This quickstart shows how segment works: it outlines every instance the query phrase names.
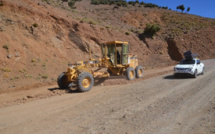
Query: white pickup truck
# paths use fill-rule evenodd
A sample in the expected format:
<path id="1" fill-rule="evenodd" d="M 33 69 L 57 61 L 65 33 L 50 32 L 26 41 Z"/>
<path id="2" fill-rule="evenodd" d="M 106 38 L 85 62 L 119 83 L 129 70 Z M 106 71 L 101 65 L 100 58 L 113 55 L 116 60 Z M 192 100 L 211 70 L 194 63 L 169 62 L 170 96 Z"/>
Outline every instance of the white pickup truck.
<path id="1" fill-rule="evenodd" d="M 179 64 L 174 67 L 174 77 L 178 77 L 180 75 L 187 75 L 187 74 L 192 76 L 194 78 L 198 77 L 197 76 L 197 75 L 202 74 L 204 74 L 205 67 L 203 63 L 198 59 L 196 58 L 192 58 L 194 59 L 186 59 L 182 60 Z"/>

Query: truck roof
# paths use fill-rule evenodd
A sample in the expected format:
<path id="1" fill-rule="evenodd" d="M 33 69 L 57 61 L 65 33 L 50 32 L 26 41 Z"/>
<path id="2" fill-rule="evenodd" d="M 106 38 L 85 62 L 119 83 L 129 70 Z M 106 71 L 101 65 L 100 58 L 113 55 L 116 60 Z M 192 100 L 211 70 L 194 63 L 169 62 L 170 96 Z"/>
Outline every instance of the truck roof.
<path id="1" fill-rule="evenodd" d="M 108 45 L 115 44 L 128 44 L 128 42 L 118 41 L 111 41 L 109 42 L 103 43 Z"/>

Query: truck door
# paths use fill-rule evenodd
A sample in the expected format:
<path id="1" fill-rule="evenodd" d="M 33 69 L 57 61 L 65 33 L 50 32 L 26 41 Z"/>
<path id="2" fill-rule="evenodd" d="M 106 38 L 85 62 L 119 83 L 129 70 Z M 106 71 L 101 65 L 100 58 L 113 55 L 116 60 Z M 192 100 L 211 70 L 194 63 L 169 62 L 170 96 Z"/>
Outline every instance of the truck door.
<path id="1" fill-rule="evenodd" d="M 201 63 L 200 60 L 197 60 L 197 66 L 198 74 L 201 73 L 203 68 Z"/>

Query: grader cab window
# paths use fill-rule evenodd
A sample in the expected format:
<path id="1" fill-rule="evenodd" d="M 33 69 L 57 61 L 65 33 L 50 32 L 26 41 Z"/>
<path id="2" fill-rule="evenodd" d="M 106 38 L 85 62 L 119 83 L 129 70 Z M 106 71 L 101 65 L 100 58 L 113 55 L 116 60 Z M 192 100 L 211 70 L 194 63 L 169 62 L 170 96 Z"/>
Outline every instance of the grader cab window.
<path id="1" fill-rule="evenodd" d="M 117 64 L 122 64 L 122 59 L 121 61 L 122 57 L 122 44 L 117 44 L 116 47 L 116 54 Z"/>
<path id="2" fill-rule="evenodd" d="M 122 49 L 122 63 L 123 65 L 127 65 L 129 63 L 128 59 L 129 51 L 129 45 L 127 44 L 123 44 Z"/>
<path id="3" fill-rule="evenodd" d="M 128 60 L 129 50 L 129 46 L 126 42 L 126 44 L 116 42 L 112 42 L 114 43 L 104 44 L 102 45 L 102 49 L 103 57 L 107 57 L 110 58 L 110 62 L 114 65 L 127 65 L 129 61 Z"/>
<path id="4" fill-rule="evenodd" d="M 106 55 L 105 48 L 106 50 L 105 46 L 107 45 L 103 44 L 102 47 L 102 54 L 104 58 L 106 56 L 105 53 Z"/>
<path id="5" fill-rule="evenodd" d="M 107 57 L 109 57 L 111 62 L 115 65 L 115 45 L 107 45 Z"/>

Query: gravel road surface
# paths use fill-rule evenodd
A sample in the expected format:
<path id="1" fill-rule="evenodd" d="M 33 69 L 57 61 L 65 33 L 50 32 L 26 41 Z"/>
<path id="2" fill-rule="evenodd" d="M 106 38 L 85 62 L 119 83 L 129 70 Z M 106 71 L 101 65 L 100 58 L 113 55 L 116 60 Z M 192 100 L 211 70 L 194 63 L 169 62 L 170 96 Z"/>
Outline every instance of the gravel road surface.
<path id="1" fill-rule="evenodd" d="M 21 104 L 18 104 L 0 108 L 0 134 L 68 134 L 215 134 L 215 60 L 204 60 L 206 68 L 205 75 L 199 75 L 196 79 L 192 78 L 174 78 L 172 73 L 168 73 L 128 84 L 103 86 L 94 87 L 90 92 L 80 93 L 73 92 L 36 100 Z M 41 90 L 47 90 L 47 87 L 41 87 Z"/>

